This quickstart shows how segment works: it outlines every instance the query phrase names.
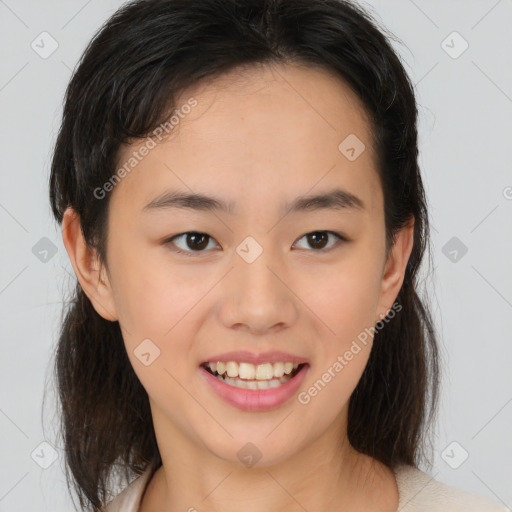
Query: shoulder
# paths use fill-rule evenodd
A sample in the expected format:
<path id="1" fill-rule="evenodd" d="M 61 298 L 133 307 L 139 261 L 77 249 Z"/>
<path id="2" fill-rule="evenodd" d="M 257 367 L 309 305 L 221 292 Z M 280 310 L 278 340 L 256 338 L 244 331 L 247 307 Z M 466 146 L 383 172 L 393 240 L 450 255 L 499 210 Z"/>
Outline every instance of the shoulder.
<path id="1" fill-rule="evenodd" d="M 439 482 L 426 473 L 412 466 L 402 465 L 394 468 L 399 494 L 399 512 L 511 512 L 511 510 L 487 497 L 465 491 Z"/>
<path id="2" fill-rule="evenodd" d="M 144 472 L 144 473 L 135 478 L 127 487 L 106 505 L 102 510 L 102 512 L 137 512 L 139 508 L 144 491 L 153 473 L 152 467 L 148 467 Z"/>
<path id="3" fill-rule="evenodd" d="M 512 512 L 511 510 L 487 497 L 472 493 L 443 484 L 424 472 L 412 466 L 402 465 L 394 468 L 399 494 L 399 502 L 398 511 L 403 512 Z M 152 474 L 152 469 L 148 468 L 144 473 L 136 478 L 104 508 L 104 512 L 138 512 L 142 496 Z"/>

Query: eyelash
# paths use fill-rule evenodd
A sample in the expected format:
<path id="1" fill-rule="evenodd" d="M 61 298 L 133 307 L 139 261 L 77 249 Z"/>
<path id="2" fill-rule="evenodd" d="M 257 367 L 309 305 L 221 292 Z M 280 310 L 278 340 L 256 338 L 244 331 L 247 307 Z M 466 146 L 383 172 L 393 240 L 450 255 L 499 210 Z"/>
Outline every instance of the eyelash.
<path id="1" fill-rule="evenodd" d="M 315 252 L 328 252 L 333 249 L 340 245 L 341 243 L 350 241 L 345 237 L 337 232 L 326 230 L 318 230 L 316 231 L 308 232 L 301 236 L 298 240 L 300 240 L 308 235 L 321 233 L 322 234 L 329 234 L 333 235 L 337 238 L 339 243 L 327 249 L 311 249 Z M 166 240 L 164 244 L 174 244 L 174 240 L 181 237 L 192 234 L 199 235 L 205 235 L 209 240 L 209 241 L 214 239 L 206 233 L 194 231 L 189 231 L 174 236 Z M 200 254 L 206 252 L 205 250 L 197 251 L 186 251 L 178 249 L 173 249 L 173 251 L 179 254 L 182 254 L 188 257 L 196 257 Z"/>

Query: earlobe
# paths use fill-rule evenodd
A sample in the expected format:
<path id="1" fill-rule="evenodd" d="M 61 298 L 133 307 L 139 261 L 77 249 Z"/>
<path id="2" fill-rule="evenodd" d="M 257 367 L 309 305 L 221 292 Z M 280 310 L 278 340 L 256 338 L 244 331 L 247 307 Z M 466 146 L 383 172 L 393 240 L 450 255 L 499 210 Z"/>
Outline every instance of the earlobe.
<path id="1" fill-rule="evenodd" d="M 79 215 L 69 206 L 64 213 L 62 224 L 62 232 L 63 242 L 78 280 L 82 288 L 90 300 L 96 311 L 105 319 L 111 321 L 116 321 L 118 318 L 113 297 L 111 286 L 105 269 L 101 267 L 96 250 L 87 245 L 82 232 Z"/>
<path id="2" fill-rule="evenodd" d="M 378 314 L 377 322 L 387 315 L 398 295 L 402 286 L 408 261 L 414 244 L 414 217 L 412 217 L 408 224 L 399 231 L 396 235 L 395 241 L 387 259 L 382 277 L 381 288 L 381 293 L 379 301 Z"/>

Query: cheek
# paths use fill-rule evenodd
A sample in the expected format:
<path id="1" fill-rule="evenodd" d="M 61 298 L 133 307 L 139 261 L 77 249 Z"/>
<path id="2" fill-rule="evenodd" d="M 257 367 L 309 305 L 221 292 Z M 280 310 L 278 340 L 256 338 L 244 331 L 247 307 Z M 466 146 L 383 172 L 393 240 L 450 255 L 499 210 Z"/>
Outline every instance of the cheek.
<path id="1" fill-rule="evenodd" d="M 331 335 L 326 337 L 327 340 L 332 339 L 334 344 L 339 348 L 357 336 L 361 331 L 374 325 L 376 321 L 376 313 L 380 289 L 379 271 L 380 265 L 378 258 L 368 249 L 349 252 L 336 264 L 332 265 L 325 274 L 318 273 L 314 276 L 308 276 L 308 282 L 303 286 L 309 290 L 307 294 L 307 303 L 310 308 L 324 323 Z"/>
<path id="2" fill-rule="evenodd" d="M 125 252 L 117 258 L 113 266 L 113 280 L 115 284 L 115 300 L 121 322 L 125 323 L 127 328 L 145 335 L 151 334 L 157 337 L 163 337 L 181 318 L 185 319 L 188 312 L 208 290 L 208 284 L 202 279 L 195 278 L 193 273 L 182 266 L 172 265 L 170 261 L 166 261 L 165 254 L 155 257 L 155 249 L 151 251 Z"/>
<path id="3" fill-rule="evenodd" d="M 371 351 L 379 289 L 378 266 L 372 258 L 358 257 L 349 266 L 347 260 L 339 268 L 339 272 L 336 278 L 325 279 L 325 285 L 317 288 L 317 294 L 309 295 L 308 305 L 312 304 L 311 309 L 317 312 L 324 325 L 328 326 L 328 330 L 322 328 L 325 333 L 318 347 L 318 363 L 313 366 L 304 391 L 297 399 L 303 407 L 304 421 L 314 421 L 320 410 L 324 416 L 322 420 L 327 423 L 334 421 L 341 408 L 346 406 L 364 371 Z"/>
<path id="4" fill-rule="evenodd" d="M 130 256 L 119 260 L 116 269 L 118 280 L 116 304 L 120 305 L 118 311 L 120 322 L 123 327 L 123 337 L 127 353 L 134 371 L 148 394 L 160 403 L 180 403 L 184 398 L 183 391 L 177 382 L 184 382 L 196 365 L 193 349 L 194 334 L 200 321 L 197 315 L 201 309 L 195 307 L 211 286 L 208 282 L 191 278 L 175 267 L 158 264 L 148 264 L 148 260 L 142 257 Z"/>

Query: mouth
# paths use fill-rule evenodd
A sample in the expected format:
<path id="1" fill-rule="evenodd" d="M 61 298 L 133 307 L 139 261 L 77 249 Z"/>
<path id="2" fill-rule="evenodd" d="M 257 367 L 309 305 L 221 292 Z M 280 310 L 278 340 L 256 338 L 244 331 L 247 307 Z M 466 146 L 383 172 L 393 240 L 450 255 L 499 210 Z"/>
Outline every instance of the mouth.
<path id="1" fill-rule="evenodd" d="M 201 363 L 201 367 L 220 381 L 233 387 L 241 389 L 254 390 L 262 390 L 274 388 L 278 388 L 294 378 L 308 363 L 281 362 L 254 364 L 245 362 L 225 361 Z"/>

